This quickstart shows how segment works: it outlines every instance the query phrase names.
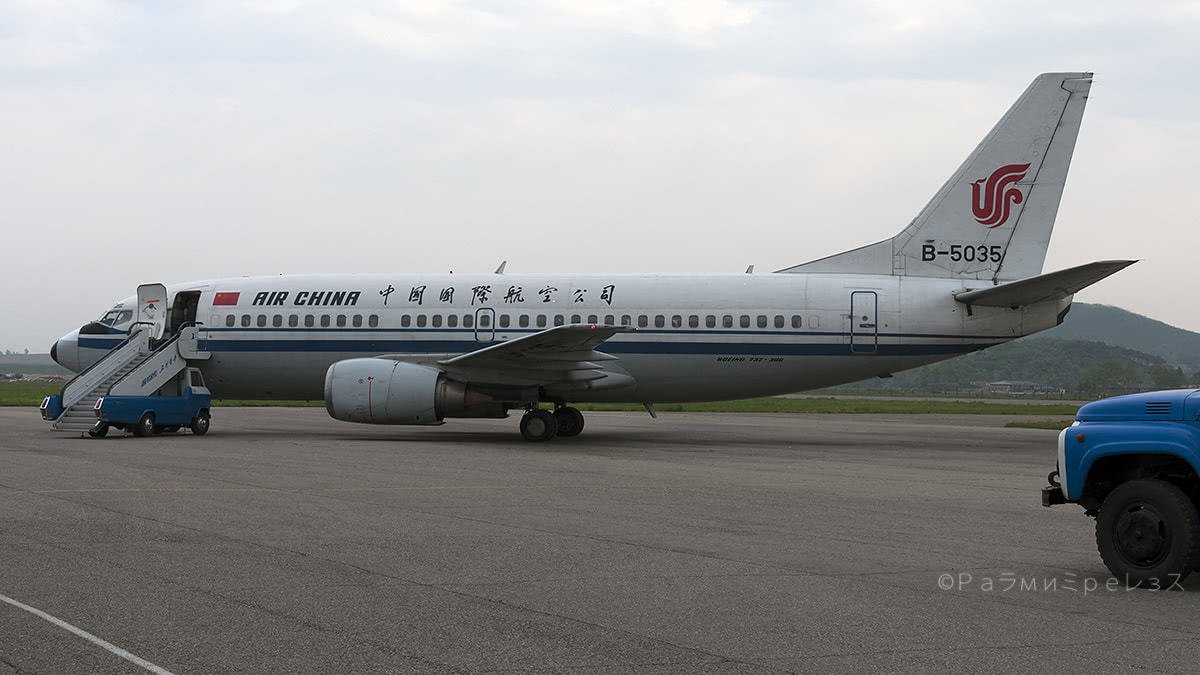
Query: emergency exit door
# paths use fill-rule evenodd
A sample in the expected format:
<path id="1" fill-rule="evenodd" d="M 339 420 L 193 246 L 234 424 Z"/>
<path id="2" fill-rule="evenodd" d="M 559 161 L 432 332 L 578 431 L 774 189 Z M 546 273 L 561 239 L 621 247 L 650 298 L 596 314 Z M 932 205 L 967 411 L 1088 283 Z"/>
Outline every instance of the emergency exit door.
<path id="1" fill-rule="evenodd" d="M 878 324 L 877 320 L 878 304 L 878 294 L 873 291 L 855 291 L 851 293 L 850 322 L 850 352 L 856 354 L 869 354 L 876 353 L 878 345 Z"/>

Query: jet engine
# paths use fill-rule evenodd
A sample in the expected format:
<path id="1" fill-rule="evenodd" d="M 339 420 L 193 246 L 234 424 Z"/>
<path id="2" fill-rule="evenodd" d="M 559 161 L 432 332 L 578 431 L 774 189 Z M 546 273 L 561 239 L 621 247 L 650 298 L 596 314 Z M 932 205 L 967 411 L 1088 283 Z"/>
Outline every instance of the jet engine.
<path id="1" fill-rule="evenodd" d="M 476 417 L 507 418 L 507 408 L 503 402 L 450 378 L 443 372 L 433 367 L 381 358 L 358 358 L 336 362 L 327 370 L 324 388 L 324 398 L 329 416 L 339 420 L 362 423 L 408 425 L 437 425 L 448 417 Z"/>

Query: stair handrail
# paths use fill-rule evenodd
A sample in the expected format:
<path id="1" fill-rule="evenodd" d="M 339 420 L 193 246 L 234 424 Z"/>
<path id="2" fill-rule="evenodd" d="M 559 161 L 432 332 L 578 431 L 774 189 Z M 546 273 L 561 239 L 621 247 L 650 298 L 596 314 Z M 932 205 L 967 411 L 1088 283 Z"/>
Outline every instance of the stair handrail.
<path id="1" fill-rule="evenodd" d="M 142 351 L 142 346 L 146 344 L 149 333 L 138 327 L 136 323 L 130 330 L 129 336 L 115 348 L 107 353 L 86 369 L 82 371 L 64 385 L 60 391 L 60 398 L 64 414 L 85 395 L 111 375 L 111 371 L 101 368 L 102 364 L 111 363 L 113 359 L 121 359 L 121 363 L 126 363 L 131 354 Z"/>
<path id="2" fill-rule="evenodd" d="M 181 332 L 177 332 L 160 344 L 149 354 L 139 364 L 113 383 L 109 388 L 110 391 L 130 377 L 147 361 L 151 360 L 158 354 L 167 349 L 174 347 L 179 340 L 182 334 Z"/>

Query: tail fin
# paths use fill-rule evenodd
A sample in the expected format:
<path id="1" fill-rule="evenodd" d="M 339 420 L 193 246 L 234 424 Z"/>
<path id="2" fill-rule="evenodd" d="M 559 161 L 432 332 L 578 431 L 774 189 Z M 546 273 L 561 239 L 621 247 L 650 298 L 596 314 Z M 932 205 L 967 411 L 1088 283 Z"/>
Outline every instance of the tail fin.
<path id="1" fill-rule="evenodd" d="M 1047 73 L 1038 76 L 914 220 L 896 238 L 779 271 L 782 272 L 826 272 L 886 274 L 1007 281 L 1040 275 L 1091 83 L 1091 73 Z"/>

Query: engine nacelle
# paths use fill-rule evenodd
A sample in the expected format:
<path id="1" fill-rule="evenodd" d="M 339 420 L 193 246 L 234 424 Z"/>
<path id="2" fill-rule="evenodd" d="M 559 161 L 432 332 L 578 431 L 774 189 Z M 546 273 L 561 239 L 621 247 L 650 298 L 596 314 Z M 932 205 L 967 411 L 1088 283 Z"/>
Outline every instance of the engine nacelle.
<path id="1" fill-rule="evenodd" d="M 468 385 L 448 378 L 444 372 L 432 367 L 380 358 L 361 358 L 338 361 L 328 369 L 325 380 L 324 395 L 327 410 L 330 416 L 339 420 L 362 423 L 408 425 L 437 425 L 446 417 L 507 417 L 507 408 L 504 403 L 472 389 Z"/>

